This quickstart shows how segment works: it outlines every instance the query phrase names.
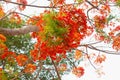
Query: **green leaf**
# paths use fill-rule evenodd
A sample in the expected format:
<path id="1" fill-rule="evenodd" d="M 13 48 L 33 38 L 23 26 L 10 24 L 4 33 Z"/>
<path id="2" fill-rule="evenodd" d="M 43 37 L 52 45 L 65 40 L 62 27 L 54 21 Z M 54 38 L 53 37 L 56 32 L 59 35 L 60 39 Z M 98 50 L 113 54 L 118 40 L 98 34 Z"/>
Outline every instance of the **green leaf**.
<path id="1" fill-rule="evenodd" d="M 115 16 L 109 15 L 109 17 L 107 19 L 107 23 L 110 23 L 108 22 L 115 18 Z"/>
<path id="2" fill-rule="evenodd" d="M 120 0 L 117 0 L 116 3 L 119 7 L 120 5 Z"/>
<path id="3" fill-rule="evenodd" d="M 3 78 L 0 80 L 8 80 L 7 76 L 3 70 L 2 71 L 2 76 L 0 78 Z"/>
<path id="4" fill-rule="evenodd" d="M 30 34 L 24 34 L 26 35 L 12 36 L 7 36 L 7 41 L 4 43 L 8 46 L 6 47 L 9 47 L 9 49 L 17 53 L 22 53 L 20 52 L 29 53 L 30 50 L 33 49 L 33 44 L 34 44 L 31 40 Z"/>

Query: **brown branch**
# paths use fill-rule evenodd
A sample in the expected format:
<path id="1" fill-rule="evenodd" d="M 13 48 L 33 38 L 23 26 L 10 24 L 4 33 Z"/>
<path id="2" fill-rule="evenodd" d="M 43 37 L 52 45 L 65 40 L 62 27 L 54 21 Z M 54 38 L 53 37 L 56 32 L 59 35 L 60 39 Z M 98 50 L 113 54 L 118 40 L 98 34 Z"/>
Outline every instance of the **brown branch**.
<path id="1" fill-rule="evenodd" d="M 13 36 L 16 35 L 26 34 L 32 32 L 38 32 L 39 31 L 39 27 L 31 25 L 27 25 L 20 28 L 16 28 L 12 29 L 8 28 L 2 28 L 0 25 L 0 34 Z"/>
<path id="2" fill-rule="evenodd" d="M 86 0 L 84 0 L 94 8 L 98 10 L 99 10 L 98 6 L 94 6 L 90 1 Z"/>
<path id="3" fill-rule="evenodd" d="M 0 19 L 1 20 L 5 19 L 7 17 L 13 13 L 11 12 L 1 18 Z"/>
<path id="4" fill-rule="evenodd" d="M 9 1 L 4 0 L 0 0 L 1 1 L 8 2 L 6 3 L 11 3 L 17 5 L 23 5 L 31 7 L 42 8 L 58 8 L 56 7 L 44 6 L 40 6 L 27 4 L 27 5 L 20 3 Z"/>
<path id="5" fill-rule="evenodd" d="M 10 80 L 15 80 L 19 77 L 20 77 L 25 74 L 23 69 L 22 71 L 21 69 L 21 73 L 20 71 L 17 76 L 14 77 Z"/>
<path id="6" fill-rule="evenodd" d="M 56 73 L 57 73 L 58 79 L 59 80 L 61 80 L 61 78 L 58 71 L 55 63 L 52 59 L 51 57 L 52 64 L 54 65 Z"/>
<path id="7" fill-rule="evenodd" d="M 87 12 L 88 21 L 92 27 L 93 26 L 94 26 L 90 18 L 89 13 L 93 8 L 93 7 L 87 10 Z"/>
<path id="8" fill-rule="evenodd" d="M 76 64 L 75 66 L 74 62 L 72 62 L 67 56 L 66 58 L 69 62 L 70 60 L 70 62 L 73 66 L 74 67 L 76 68 Z"/>
<path id="9" fill-rule="evenodd" d="M 87 58 L 89 61 L 89 62 L 94 69 L 96 70 L 96 68 L 93 64 L 90 59 L 89 59 L 87 46 L 86 47 L 86 52 Z"/>
<path id="10" fill-rule="evenodd" d="M 34 20 L 37 20 L 29 16 L 19 12 L 11 12 L 7 14 L 1 18 L 0 19 L 1 20 L 3 20 L 10 15 L 14 13 L 15 13 L 19 14 L 28 18 L 30 18 Z"/>
<path id="11" fill-rule="evenodd" d="M 84 44 L 79 45 L 79 47 L 83 46 L 94 45 L 102 42 L 103 41 L 98 41 L 96 42 L 95 42 Z"/>
<path id="12" fill-rule="evenodd" d="M 37 74 L 34 78 L 34 80 L 36 80 L 37 79 L 39 75 L 41 70 L 42 70 L 42 65 L 43 67 L 42 60 L 41 62 L 40 60 L 38 65 L 40 69 L 38 70 Z"/>
<path id="13" fill-rule="evenodd" d="M 120 55 L 120 52 L 110 51 L 106 50 L 102 50 L 95 47 L 91 45 L 88 45 L 88 49 L 89 47 L 90 49 L 102 52 L 110 54 L 119 55 Z"/>
<path id="14" fill-rule="evenodd" d="M 102 52 L 109 54 L 118 55 L 120 55 L 120 52 L 107 50 L 102 50 L 98 48 L 97 48 L 94 46 L 92 45 L 103 42 L 101 41 L 99 41 L 97 42 L 85 44 L 81 45 L 83 44 L 79 45 L 79 47 L 86 47 L 90 49 Z"/>
<path id="15" fill-rule="evenodd" d="M 51 76 L 52 76 L 52 80 L 56 80 L 54 78 L 54 74 L 51 73 L 50 69 L 47 69 L 47 72 L 48 70 Z"/>

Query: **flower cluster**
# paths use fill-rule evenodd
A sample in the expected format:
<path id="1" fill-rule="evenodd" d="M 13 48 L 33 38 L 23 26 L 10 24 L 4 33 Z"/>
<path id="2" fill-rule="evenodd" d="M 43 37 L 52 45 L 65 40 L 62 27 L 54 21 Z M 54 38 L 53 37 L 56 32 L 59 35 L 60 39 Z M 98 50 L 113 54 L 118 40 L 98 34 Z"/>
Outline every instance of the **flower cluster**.
<path id="1" fill-rule="evenodd" d="M 21 23 L 21 17 L 19 16 L 20 15 L 14 12 L 10 17 L 10 22 L 16 23 L 19 24 Z"/>
<path id="2" fill-rule="evenodd" d="M 26 63 L 28 59 L 28 57 L 27 56 L 23 54 L 19 54 L 16 58 L 16 60 L 19 66 L 24 66 Z"/>
<path id="3" fill-rule="evenodd" d="M 2 18 L 5 14 L 5 13 L 2 7 L 0 5 L 0 18 Z"/>
<path id="4" fill-rule="evenodd" d="M 69 11 L 70 10 L 63 10 L 65 9 L 58 11 L 60 12 L 50 11 L 45 11 L 45 13 L 40 15 L 41 18 L 36 25 L 40 28 L 40 32 L 36 33 L 33 33 L 34 36 L 32 37 L 37 38 L 37 42 L 33 51 L 31 51 L 31 56 L 35 59 L 36 56 L 36 60 L 41 59 L 43 60 L 47 58 L 46 57 L 50 56 L 51 58 L 55 60 L 56 58 L 56 54 L 64 54 L 67 52 L 65 51 L 70 51 L 70 50 L 79 46 L 80 45 L 80 41 L 86 36 L 87 32 L 88 26 L 87 27 L 86 17 L 84 13 L 81 9 L 76 9 L 76 8 Z M 35 54 L 34 51 L 37 51 Z"/>
<path id="5" fill-rule="evenodd" d="M 80 77 L 84 75 L 84 68 L 82 67 L 75 67 L 74 69 L 73 67 L 72 73 L 76 75 L 78 77 Z"/>
<path id="6" fill-rule="evenodd" d="M 34 64 L 28 63 L 30 64 L 27 64 L 24 70 L 25 73 L 32 73 L 36 70 L 36 66 Z"/>
<path id="7" fill-rule="evenodd" d="M 98 29 L 103 29 L 105 26 L 106 21 L 107 21 L 105 16 L 100 16 L 96 15 L 94 18 L 95 23 L 95 27 Z"/>

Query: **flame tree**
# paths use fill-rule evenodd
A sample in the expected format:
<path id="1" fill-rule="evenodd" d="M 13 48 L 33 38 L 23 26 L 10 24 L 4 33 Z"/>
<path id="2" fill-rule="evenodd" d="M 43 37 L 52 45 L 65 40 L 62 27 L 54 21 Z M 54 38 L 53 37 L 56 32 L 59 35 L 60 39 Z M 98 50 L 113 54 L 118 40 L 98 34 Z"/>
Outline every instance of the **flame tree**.
<path id="1" fill-rule="evenodd" d="M 61 76 L 70 72 L 71 72 L 78 77 L 84 76 L 85 72 L 85 68 L 79 63 L 88 60 L 88 61 L 99 75 L 101 75 L 104 73 L 98 69 L 106 59 L 105 53 L 108 54 L 112 54 L 119 55 L 120 47 L 120 27 L 119 23 L 120 21 L 119 17 L 113 14 L 114 8 L 119 10 L 120 0 L 73 0 L 72 3 L 68 3 L 67 0 L 48 0 L 48 5 L 42 6 L 37 4 L 33 4 L 26 0 L 18 0 L 14 1 L 10 0 L 0 0 L 0 79 L 5 80 L 38 80 L 36 79 L 43 80 L 61 80 Z M 27 7 L 33 7 L 45 10 L 38 15 L 25 15 L 23 11 L 25 11 Z M 5 10 L 5 5 L 8 5 L 12 4 L 16 7 L 14 9 Z M 108 49 L 104 48 L 107 46 L 97 46 L 102 44 L 109 45 Z"/>

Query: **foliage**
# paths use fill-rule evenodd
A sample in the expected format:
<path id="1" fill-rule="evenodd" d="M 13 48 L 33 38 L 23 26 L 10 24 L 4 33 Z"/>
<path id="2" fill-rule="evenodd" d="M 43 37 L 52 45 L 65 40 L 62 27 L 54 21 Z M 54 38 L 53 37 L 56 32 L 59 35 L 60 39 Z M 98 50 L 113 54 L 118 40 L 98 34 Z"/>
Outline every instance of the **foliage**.
<path id="1" fill-rule="evenodd" d="M 114 54 L 120 51 L 120 26 L 113 22 L 117 22 L 116 16 L 112 15 L 111 7 L 110 3 L 113 3 L 112 7 L 118 8 L 114 5 L 117 5 L 119 8 L 120 2 L 119 0 L 72 0 L 75 2 L 69 4 L 64 0 L 49 0 L 49 6 L 42 6 L 32 5 L 26 0 L 17 0 L 16 2 L 12 2 L 12 0 L 1 0 L 0 2 L 4 2 L 0 4 L 0 68 L 0 79 L 5 80 L 38 80 L 36 79 L 45 80 L 61 80 L 61 76 L 70 72 L 71 72 L 78 77 L 82 77 L 85 73 L 85 68 L 79 63 L 86 61 L 87 58 L 89 62 L 100 76 L 104 73 L 97 69 L 97 68 L 101 67 L 103 62 L 107 59 L 106 58 L 105 54 L 101 54 L 101 52 L 107 53 Z M 15 5 L 18 5 L 17 9 L 21 12 L 24 10 L 26 10 L 26 6 L 32 7 L 47 8 L 49 9 L 44 10 L 40 15 L 32 16 L 27 15 L 10 10 L 7 13 L 4 9 L 4 3 L 8 5 L 11 3 Z M 37 31 L 29 32 L 30 33 L 18 35 L 14 34 L 13 36 L 9 35 L 6 35 L 7 31 L 16 29 L 16 28 L 20 30 L 24 29 L 24 25 L 28 26 L 32 25 L 40 30 Z M 110 44 L 112 49 L 114 53 L 108 50 L 104 50 L 100 49 L 94 45 L 100 44 L 98 43 L 103 42 L 106 44 Z M 89 38 L 89 37 L 93 35 L 94 35 L 92 43 L 84 43 L 84 40 Z M 94 53 L 89 52 L 89 49 L 95 50 L 100 52 L 97 54 L 96 52 Z M 22 15 L 28 18 L 29 19 L 22 18 L 22 16 L 20 15 Z M 3 29 L 6 31 L 1 31 L 1 29 Z M 13 33 L 13 31 L 10 32 Z M 98 42 L 93 42 L 96 41 Z"/>

